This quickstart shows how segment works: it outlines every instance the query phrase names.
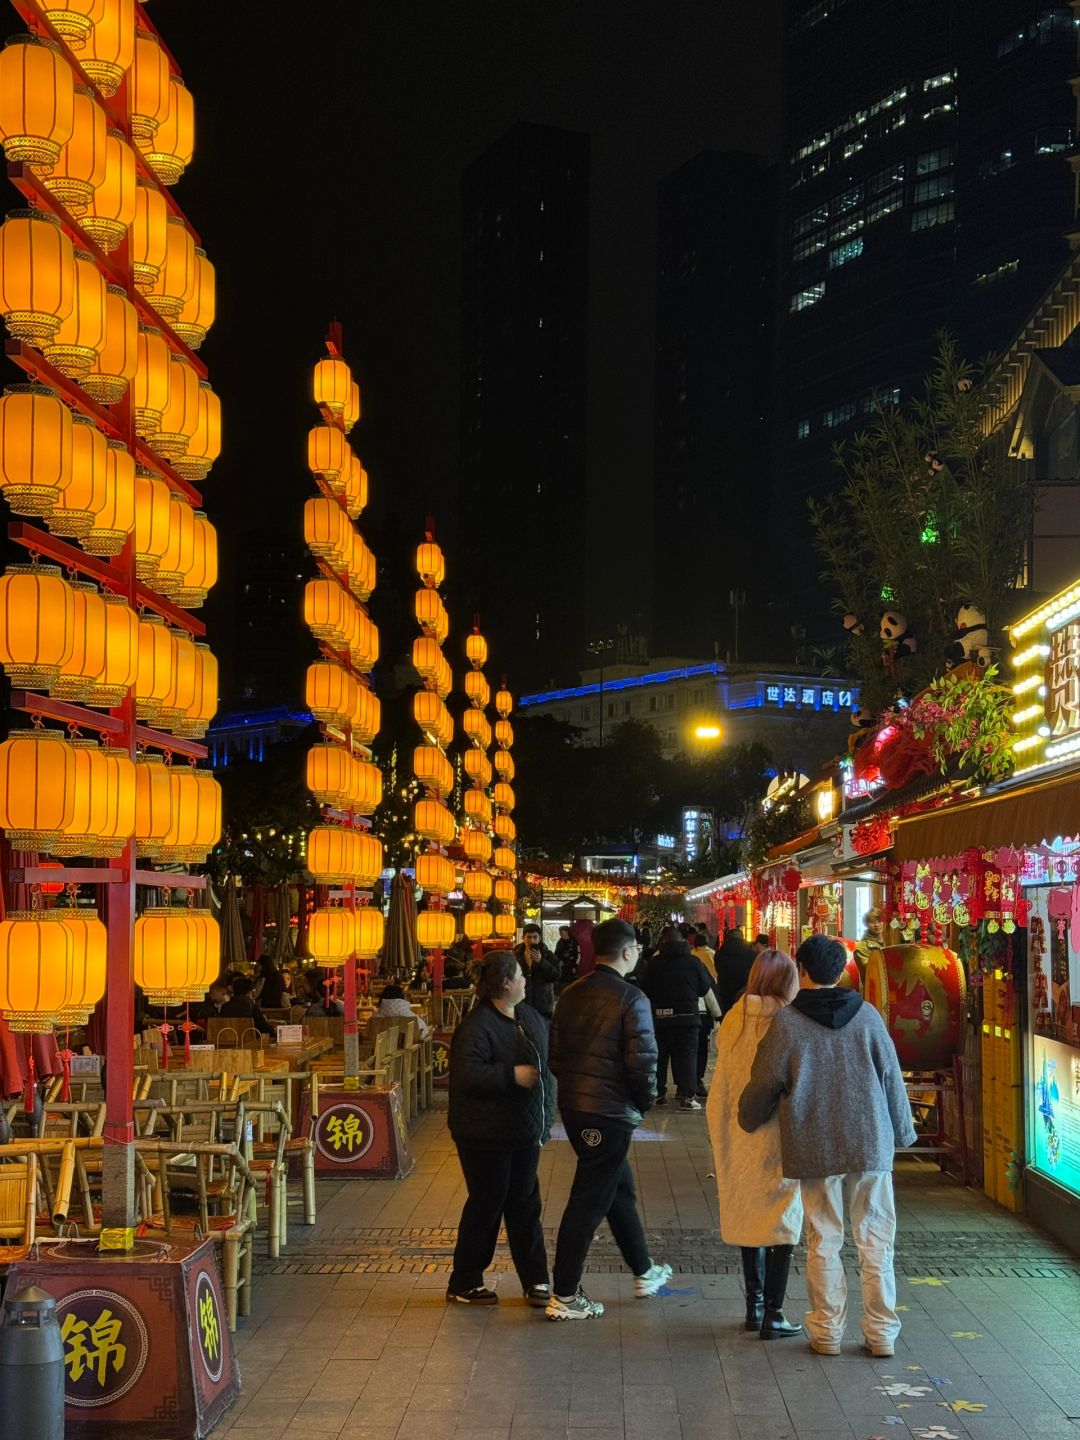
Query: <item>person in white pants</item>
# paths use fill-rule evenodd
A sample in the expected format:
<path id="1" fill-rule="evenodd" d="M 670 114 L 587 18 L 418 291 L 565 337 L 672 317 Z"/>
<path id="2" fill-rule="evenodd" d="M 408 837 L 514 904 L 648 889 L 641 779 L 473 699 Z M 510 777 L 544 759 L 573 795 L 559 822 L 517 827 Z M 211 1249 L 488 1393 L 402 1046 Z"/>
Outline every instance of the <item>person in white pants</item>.
<path id="1" fill-rule="evenodd" d="M 779 1112 L 783 1176 L 800 1180 L 808 1247 L 807 1286 L 810 1309 L 805 1321 L 812 1349 L 823 1355 L 839 1355 L 846 1321 L 847 1285 L 840 1254 L 844 1236 L 843 1200 L 846 1193 L 854 1240 L 859 1256 L 864 1311 L 862 1319 L 864 1346 L 873 1356 L 891 1356 L 901 1327 L 896 1310 L 893 1252 L 896 1224 L 891 1171 L 895 1148 L 915 1143 L 915 1128 L 895 1049 L 880 1016 L 853 991 L 836 987 L 846 965 L 845 947 L 832 938 L 815 934 L 803 943 L 796 954 L 801 988 L 793 1003 L 777 1014 L 761 1043 L 739 1103 L 739 1126 L 751 1133 Z"/>

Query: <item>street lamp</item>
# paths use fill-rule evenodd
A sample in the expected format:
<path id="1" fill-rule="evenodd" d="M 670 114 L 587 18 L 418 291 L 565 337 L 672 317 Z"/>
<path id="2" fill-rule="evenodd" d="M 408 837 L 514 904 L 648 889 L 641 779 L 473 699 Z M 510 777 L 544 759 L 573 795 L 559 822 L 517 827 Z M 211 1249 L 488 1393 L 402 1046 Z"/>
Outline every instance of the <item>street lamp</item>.
<path id="1" fill-rule="evenodd" d="M 720 739 L 722 734 L 721 729 L 717 724 L 698 724 L 694 730 L 694 736 L 697 740 L 705 742 L 712 742 Z"/>
<path id="2" fill-rule="evenodd" d="M 605 655 L 615 648 L 615 641 L 609 638 L 590 641 L 586 647 L 588 653 L 598 657 L 600 662 L 599 696 L 600 714 L 599 748 L 603 750 L 604 740 L 604 681 Z"/>

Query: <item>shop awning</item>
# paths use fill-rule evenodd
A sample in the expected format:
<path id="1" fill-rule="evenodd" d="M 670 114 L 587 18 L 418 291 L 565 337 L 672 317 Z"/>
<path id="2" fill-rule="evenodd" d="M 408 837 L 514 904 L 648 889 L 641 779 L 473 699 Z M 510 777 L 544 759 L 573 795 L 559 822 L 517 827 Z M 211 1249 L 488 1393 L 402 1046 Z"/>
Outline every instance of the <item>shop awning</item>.
<path id="1" fill-rule="evenodd" d="M 1050 842 L 1059 835 L 1074 836 L 1080 832 L 1080 771 L 1059 777 L 1039 780 L 1015 789 L 898 821 L 891 857 L 897 861 L 924 860 L 957 854 L 970 847 L 982 849 L 1004 846 L 1021 847 Z"/>

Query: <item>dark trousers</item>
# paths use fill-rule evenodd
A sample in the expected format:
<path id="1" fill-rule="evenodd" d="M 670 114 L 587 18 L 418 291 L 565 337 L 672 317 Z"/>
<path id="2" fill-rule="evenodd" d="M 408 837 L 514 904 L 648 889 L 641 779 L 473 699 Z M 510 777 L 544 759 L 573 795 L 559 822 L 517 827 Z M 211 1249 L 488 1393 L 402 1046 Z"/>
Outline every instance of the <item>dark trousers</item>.
<path id="1" fill-rule="evenodd" d="M 704 1087 L 704 1078 L 708 1067 L 710 1034 L 713 1024 L 713 1017 L 708 1014 L 700 1017 L 697 1053 L 697 1075 L 699 1088 Z"/>
<path id="2" fill-rule="evenodd" d="M 577 1156 L 577 1166 L 568 1201 L 559 1227 L 554 1272 L 554 1294 L 566 1297 L 576 1293 L 591 1243 L 602 1220 L 606 1219 L 624 1260 L 635 1275 L 644 1274 L 652 1264 L 637 1208 L 635 1186 L 627 1158 L 634 1127 L 603 1117 L 564 1111 L 562 1117 L 568 1138 Z"/>
<path id="3" fill-rule="evenodd" d="M 658 1051 L 658 1089 L 660 1096 L 666 1093 L 667 1072 L 669 1059 L 676 1089 L 680 1098 L 690 1098 L 695 1096 L 697 1088 L 697 1072 L 699 1027 L 695 1019 L 691 1024 L 680 1022 L 656 1021 L 655 1028 Z"/>
<path id="4" fill-rule="evenodd" d="M 548 1282 L 548 1267 L 541 1222 L 541 1194 L 536 1170 L 540 1151 L 538 1145 L 503 1151 L 456 1145 L 468 1195 L 459 1223 L 450 1290 L 465 1291 L 483 1286 L 484 1271 L 492 1261 L 497 1242 L 500 1222 L 504 1220 L 512 1258 L 523 1289 Z"/>

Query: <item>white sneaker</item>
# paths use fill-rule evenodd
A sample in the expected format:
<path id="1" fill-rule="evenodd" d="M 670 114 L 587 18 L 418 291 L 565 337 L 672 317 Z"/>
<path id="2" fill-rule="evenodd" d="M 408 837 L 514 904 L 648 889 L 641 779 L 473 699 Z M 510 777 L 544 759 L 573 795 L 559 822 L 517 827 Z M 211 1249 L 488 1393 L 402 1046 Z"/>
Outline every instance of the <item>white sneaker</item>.
<path id="1" fill-rule="evenodd" d="M 604 1314 L 604 1307 L 600 1302 L 591 1302 L 580 1287 L 571 1299 L 564 1299 L 554 1295 L 548 1303 L 545 1312 L 547 1319 L 555 1321 L 573 1320 L 588 1318 L 598 1318 Z"/>
<path id="2" fill-rule="evenodd" d="M 702 1107 L 699 1101 L 691 1097 L 686 1097 L 680 1103 L 680 1108 L 684 1111 L 700 1111 Z"/>
<path id="3" fill-rule="evenodd" d="M 671 1278 L 673 1271 L 670 1265 L 653 1263 L 645 1273 L 635 1277 L 635 1298 L 645 1298 L 656 1294 L 666 1283 Z"/>

